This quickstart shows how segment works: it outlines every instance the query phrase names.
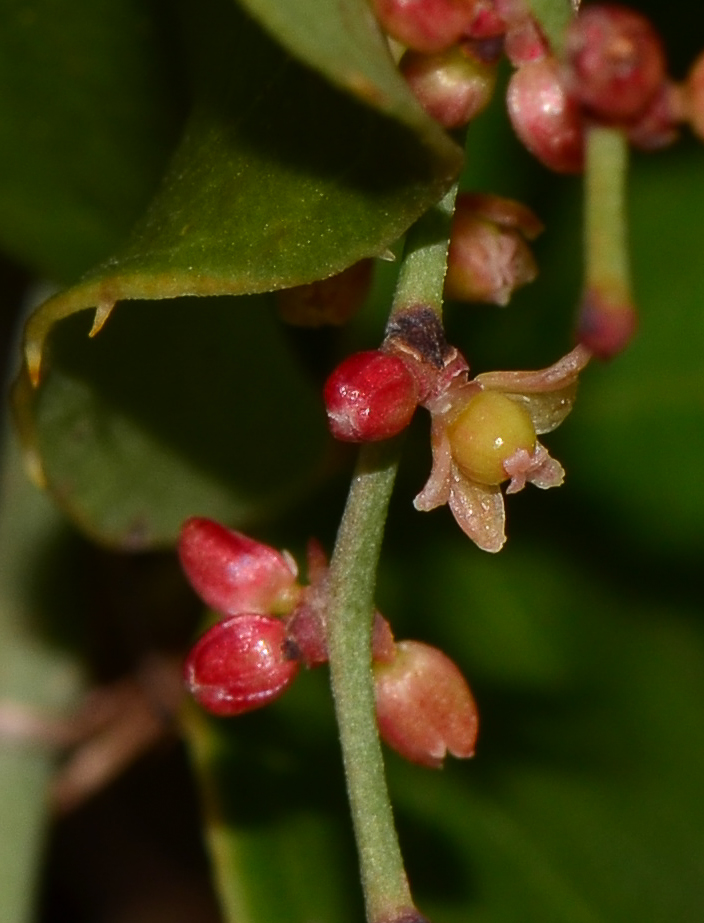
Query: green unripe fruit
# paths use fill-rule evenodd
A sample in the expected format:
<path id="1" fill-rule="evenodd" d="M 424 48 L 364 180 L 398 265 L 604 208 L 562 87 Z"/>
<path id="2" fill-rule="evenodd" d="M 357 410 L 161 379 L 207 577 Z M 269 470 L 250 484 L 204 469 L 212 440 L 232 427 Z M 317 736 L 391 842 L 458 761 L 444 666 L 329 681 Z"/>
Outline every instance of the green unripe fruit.
<path id="1" fill-rule="evenodd" d="M 520 448 L 532 454 L 536 444 L 536 433 L 530 415 L 524 407 L 499 392 L 485 391 L 473 397 L 449 427 L 448 434 L 453 458 L 464 475 L 472 480 L 485 485 L 498 485 L 509 478 L 502 465 Z"/>

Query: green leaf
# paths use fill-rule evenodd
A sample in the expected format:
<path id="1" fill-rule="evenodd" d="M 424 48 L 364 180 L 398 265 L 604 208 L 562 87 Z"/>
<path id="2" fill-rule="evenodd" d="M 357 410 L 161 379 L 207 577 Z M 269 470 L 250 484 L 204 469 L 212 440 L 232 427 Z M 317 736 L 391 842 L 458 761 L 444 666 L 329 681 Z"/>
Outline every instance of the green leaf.
<path id="1" fill-rule="evenodd" d="M 173 542 L 184 519 L 193 514 L 209 516 L 243 527 L 294 498 L 319 475 L 326 432 L 322 401 L 293 358 L 279 324 L 259 299 L 223 299 L 125 304 L 98 338 L 89 340 L 85 314 L 61 323 L 52 337 L 48 373 L 36 392 L 24 378 L 16 387 L 15 402 L 25 442 L 55 500 L 83 529 L 103 543 L 135 550 Z"/>
<path id="2" fill-rule="evenodd" d="M 117 300 L 132 298 L 155 299 L 188 294 L 238 294 L 268 291 L 326 277 L 365 257 L 379 255 L 440 197 L 460 168 L 462 152 L 448 141 L 442 153 L 427 149 L 410 130 L 347 97 L 292 60 L 228 0 L 216 0 L 193 12 L 188 32 L 195 49 L 196 107 L 160 192 L 124 249 L 70 290 L 51 299 L 32 317 L 27 329 L 27 352 L 32 377 L 37 377 L 43 342 L 49 329 L 61 317 L 97 305 L 98 327 Z"/>
<path id="3" fill-rule="evenodd" d="M 329 80 L 369 105 L 407 125 L 432 149 L 444 157 L 453 157 L 448 137 L 435 121 L 429 118 L 408 88 L 391 55 L 386 37 L 382 33 L 367 0 L 299 0 L 295 4 L 284 0 L 241 0 L 242 5 L 265 26 L 278 41 L 303 62 L 316 69 Z"/>
<path id="4" fill-rule="evenodd" d="M 5 0 L 0 6 L 0 246 L 20 262 L 55 281 L 69 282 L 118 246 L 150 199 L 179 132 L 185 110 L 183 67 L 175 37 L 178 26 L 170 6 L 137 0 L 63 0 L 38 0 L 29 4 L 21 0 Z"/>

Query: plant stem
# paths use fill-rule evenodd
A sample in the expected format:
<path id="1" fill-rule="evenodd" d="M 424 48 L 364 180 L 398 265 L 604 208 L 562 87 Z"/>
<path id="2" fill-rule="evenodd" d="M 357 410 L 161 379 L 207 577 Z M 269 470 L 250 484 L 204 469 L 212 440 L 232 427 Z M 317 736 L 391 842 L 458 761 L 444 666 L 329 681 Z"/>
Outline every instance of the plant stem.
<path id="1" fill-rule="evenodd" d="M 637 314 L 632 296 L 627 240 L 626 186 L 628 154 L 626 137 L 617 129 L 594 126 L 588 130 L 585 171 L 585 279 L 578 323 L 578 339 L 597 356 L 605 360 L 617 354 L 631 341 L 637 325 Z"/>
<path id="2" fill-rule="evenodd" d="M 442 319 L 443 288 L 447 265 L 447 254 L 449 243 L 449 231 L 458 187 L 455 183 L 440 201 L 423 216 L 407 233 L 403 264 L 400 270 L 391 313 L 391 317 L 398 312 L 421 304 L 432 308 Z"/>
<path id="3" fill-rule="evenodd" d="M 626 183 L 628 160 L 628 145 L 623 133 L 617 129 L 595 126 L 588 129 L 585 174 L 585 287 L 611 293 L 613 301 L 631 301 L 631 281 L 627 242 Z"/>
<path id="4" fill-rule="evenodd" d="M 412 902 L 395 829 L 385 781 L 382 754 L 375 721 L 374 689 L 371 665 L 371 633 L 375 579 L 385 520 L 399 459 L 399 444 L 397 440 L 366 445 L 361 450 L 338 535 L 330 569 L 331 589 L 327 636 L 332 687 L 336 708 L 351 810 L 360 859 L 361 874 L 369 922 L 389 918 L 397 909 L 412 907 Z"/>
<path id="5" fill-rule="evenodd" d="M 530 9 L 540 25 L 554 52 L 559 55 L 562 49 L 566 28 L 579 6 L 579 0 L 530 0 Z"/>
<path id="6" fill-rule="evenodd" d="M 327 621 L 327 640 L 331 677 L 353 822 L 359 852 L 362 881 L 369 923 L 424 919 L 414 909 L 396 833 L 384 775 L 383 759 L 376 725 L 371 644 L 376 574 L 387 510 L 400 457 L 400 437 L 386 442 L 368 444 L 361 449 L 330 566 L 330 603 Z M 454 185 L 437 205 L 424 215 L 409 232 L 391 314 L 417 306 L 431 307 L 441 319 L 450 225 L 457 189 Z"/>

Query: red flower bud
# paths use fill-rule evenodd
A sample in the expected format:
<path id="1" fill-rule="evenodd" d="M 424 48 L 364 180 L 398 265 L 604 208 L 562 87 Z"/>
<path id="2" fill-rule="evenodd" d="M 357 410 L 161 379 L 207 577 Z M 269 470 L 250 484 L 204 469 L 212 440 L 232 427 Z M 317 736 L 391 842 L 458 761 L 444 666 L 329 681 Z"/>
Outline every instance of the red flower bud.
<path id="1" fill-rule="evenodd" d="M 373 0 L 373 7 L 383 29 L 402 44 L 419 51 L 430 53 L 443 50 L 458 42 L 463 35 L 468 34 L 476 13 L 477 0 Z"/>
<path id="2" fill-rule="evenodd" d="M 401 432 L 410 422 L 418 402 L 418 388 L 414 378 L 404 362 L 398 357 L 376 350 L 354 354 L 342 362 L 329 377 L 323 390 L 330 430 L 338 440 L 354 442 L 378 441 L 389 438 Z"/>
<path id="3" fill-rule="evenodd" d="M 466 681 L 455 664 L 438 649 L 419 642 L 404 641 L 398 643 L 396 657 L 390 662 L 374 663 L 377 724 L 382 738 L 408 760 L 434 768 L 440 767 L 447 752 L 460 758 L 473 756 L 478 727 L 477 708 Z"/>
<path id="4" fill-rule="evenodd" d="M 223 614 L 233 614 L 244 611 L 254 612 L 285 613 L 293 607 L 299 594 L 295 563 L 270 547 L 208 519 L 192 517 L 183 524 L 178 544 L 178 552 L 181 564 L 191 585 L 208 606 Z"/>
<path id="5" fill-rule="evenodd" d="M 373 270 L 373 261 L 369 258 L 356 263 L 334 276 L 304 285 L 282 290 L 276 293 L 276 298 L 279 315 L 284 322 L 294 326 L 315 328 L 327 325 L 338 326 L 343 325 L 354 316 L 364 303 L 371 285 Z"/>
<path id="6" fill-rule="evenodd" d="M 596 290 L 592 289 L 586 292 L 582 299 L 578 321 L 578 340 L 600 359 L 609 359 L 621 352 L 630 342 L 636 332 L 638 320 L 635 306 L 629 301 L 617 300 L 605 296 Z"/>
<path id="7" fill-rule="evenodd" d="M 216 624 L 199 639 L 186 660 L 184 671 L 185 682 L 189 690 L 201 706 L 210 712 L 221 717 L 234 716 L 262 707 L 280 696 L 294 679 L 300 666 L 295 660 L 288 659 L 285 652 L 285 627 L 282 621 L 272 616 L 255 613 L 241 613 Z"/>
<path id="8" fill-rule="evenodd" d="M 496 67 L 492 64 L 482 62 L 458 45 L 431 55 L 411 50 L 406 52 L 399 63 L 399 67 L 414 94 L 428 114 L 448 129 L 464 126 L 487 106 L 491 98 L 496 80 Z"/>
<path id="9" fill-rule="evenodd" d="M 632 122 L 647 106 L 666 77 L 666 64 L 661 42 L 652 24 L 640 13 L 618 5 L 594 4 L 582 8 L 567 30 L 565 43 L 566 65 L 566 85 L 569 94 L 594 116 L 610 122 Z"/>
<path id="10" fill-rule="evenodd" d="M 558 172 L 573 173 L 582 171 L 584 154 L 584 132 L 581 112 L 577 103 L 567 94 L 557 61 L 550 56 L 523 65 L 514 73 L 509 83 L 507 94 L 507 105 L 510 118 L 517 135 L 530 152 L 549 168 Z"/>

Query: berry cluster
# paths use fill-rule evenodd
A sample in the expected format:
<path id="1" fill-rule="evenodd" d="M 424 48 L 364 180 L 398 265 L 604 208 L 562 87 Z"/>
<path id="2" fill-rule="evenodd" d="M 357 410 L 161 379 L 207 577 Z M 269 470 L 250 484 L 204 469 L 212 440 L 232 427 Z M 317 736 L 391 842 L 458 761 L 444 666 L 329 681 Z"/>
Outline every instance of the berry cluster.
<path id="1" fill-rule="evenodd" d="M 178 546 L 180 561 L 189 581 L 207 605 L 224 616 L 200 638 L 185 661 L 185 679 L 189 690 L 202 707 L 219 716 L 235 716 L 262 707 L 282 695 L 294 680 L 301 666 L 314 667 L 327 662 L 326 621 L 329 594 L 327 561 L 320 545 L 311 541 L 308 551 L 308 586 L 297 583 L 297 566 L 290 556 L 205 518 L 192 518 L 183 525 Z M 476 706 L 468 685 L 454 663 L 437 649 L 415 641 L 395 642 L 387 621 L 376 612 L 372 640 L 372 652 L 378 726 L 383 739 L 407 759 L 428 766 L 439 767 L 448 751 L 459 758 L 473 755 L 478 723 Z"/>

